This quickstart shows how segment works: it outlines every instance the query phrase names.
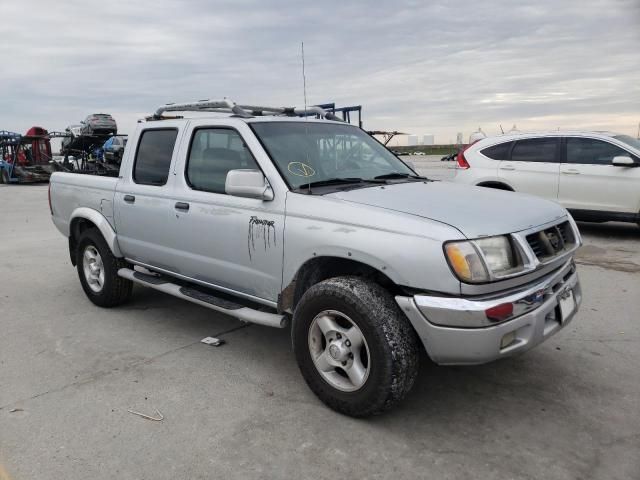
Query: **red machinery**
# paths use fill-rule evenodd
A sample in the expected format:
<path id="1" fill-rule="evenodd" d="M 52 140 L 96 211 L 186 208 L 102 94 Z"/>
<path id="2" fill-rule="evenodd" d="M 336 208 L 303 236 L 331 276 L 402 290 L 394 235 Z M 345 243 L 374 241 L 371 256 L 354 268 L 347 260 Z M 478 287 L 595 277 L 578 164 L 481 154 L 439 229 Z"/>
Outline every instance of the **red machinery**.
<path id="1" fill-rule="evenodd" d="M 50 139 L 51 134 L 41 127 L 33 126 L 24 136 L 10 132 L 0 132 L 0 183 L 24 183 L 47 182 L 52 172 L 64 169 L 58 163 L 53 161 L 51 150 Z"/>
<path id="2" fill-rule="evenodd" d="M 23 142 L 29 142 L 31 147 L 31 165 L 48 165 L 52 159 L 52 154 L 50 140 L 48 136 L 48 131 L 41 127 L 35 126 L 30 128 L 22 138 Z"/>

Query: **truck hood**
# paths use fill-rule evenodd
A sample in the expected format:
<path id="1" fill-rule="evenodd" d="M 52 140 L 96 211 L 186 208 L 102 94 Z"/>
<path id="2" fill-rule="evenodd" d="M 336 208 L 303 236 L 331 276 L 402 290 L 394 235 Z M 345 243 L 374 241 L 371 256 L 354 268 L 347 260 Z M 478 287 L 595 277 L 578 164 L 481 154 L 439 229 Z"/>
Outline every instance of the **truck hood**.
<path id="1" fill-rule="evenodd" d="M 372 206 L 417 216 L 447 224 L 459 230 L 468 238 L 512 233 L 545 224 L 566 216 L 566 210 L 559 204 L 528 195 L 482 187 L 475 187 L 447 182 L 432 181 L 391 184 L 380 187 L 371 187 L 333 193 L 326 196 L 348 202 Z"/>

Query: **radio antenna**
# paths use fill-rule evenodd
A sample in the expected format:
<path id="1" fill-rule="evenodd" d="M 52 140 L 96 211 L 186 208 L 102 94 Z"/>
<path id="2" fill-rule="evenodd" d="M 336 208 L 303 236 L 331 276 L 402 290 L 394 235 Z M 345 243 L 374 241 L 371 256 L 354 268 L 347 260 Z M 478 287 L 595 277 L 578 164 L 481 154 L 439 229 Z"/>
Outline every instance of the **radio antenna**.
<path id="1" fill-rule="evenodd" d="M 307 112 L 307 104 L 306 81 L 305 64 L 304 47 L 304 43 L 302 40 L 301 45 L 301 49 L 302 71 L 303 85 L 304 107 L 305 131 L 305 136 L 308 136 L 308 130 L 307 119 L 308 121 Z M 309 181 L 308 184 L 308 194 L 311 194 L 311 186 Z M 306 161 L 308 165 L 309 153 L 307 149 L 307 151 Z"/>
<path id="2" fill-rule="evenodd" d="M 304 106 L 306 112 L 307 109 L 307 103 L 306 84 L 305 63 L 304 46 L 304 42 L 301 42 L 301 48 L 302 66 L 303 88 L 304 102 Z"/>

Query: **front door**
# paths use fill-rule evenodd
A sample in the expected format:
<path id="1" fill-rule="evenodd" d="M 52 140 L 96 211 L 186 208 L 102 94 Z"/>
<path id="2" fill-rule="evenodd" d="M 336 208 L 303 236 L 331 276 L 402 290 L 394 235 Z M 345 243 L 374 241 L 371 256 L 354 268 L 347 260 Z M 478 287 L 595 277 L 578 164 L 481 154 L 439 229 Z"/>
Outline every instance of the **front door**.
<path id="1" fill-rule="evenodd" d="M 236 169 L 261 169 L 239 131 L 233 128 L 203 125 L 191 127 L 189 148 L 184 165 L 179 166 L 175 173 L 176 183 L 171 223 L 174 234 L 174 248 L 181 252 L 181 273 L 191 278 L 211 284 L 224 289 L 275 302 L 281 289 L 282 271 L 284 219 L 284 197 L 266 201 L 260 199 L 239 197 L 226 194 L 225 183 L 228 171 Z"/>
<path id="2" fill-rule="evenodd" d="M 498 168 L 499 177 L 503 179 L 518 192 L 527 193 L 551 200 L 557 201 L 558 189 L 560 138 L 556 137 L 546 137 L 542 138 L 531 138 L 516 141 L 511 150 L 510 159 L 501 161 Z"/>
<path id="3" fill-rule="evenodd" d="M 567 137 L 566 142 L 566 162 L 562 163 L 560 171 L 559 201 L 564 207 L 572 209 L 632 213 L 636 213 L 640 202 L 640 168 L 613 166 L 612 161 L 615 156 L 634 156 L 620 147 L 604 140 L 581 137 Z"/>

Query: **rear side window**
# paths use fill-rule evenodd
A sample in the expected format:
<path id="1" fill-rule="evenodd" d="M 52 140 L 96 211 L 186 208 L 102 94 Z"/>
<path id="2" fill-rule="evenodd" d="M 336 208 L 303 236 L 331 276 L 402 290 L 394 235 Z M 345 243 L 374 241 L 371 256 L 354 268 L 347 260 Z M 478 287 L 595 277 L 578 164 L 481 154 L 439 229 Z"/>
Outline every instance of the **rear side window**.
<path id="1" fill-rule="evenodd" d="M 137 149 L 134 167 L 133 176 L 135 183 L 149 185 L 161 186 L 165 184 L 168 178 L 169 170 L 177 135 L 177 129 L 158 129 L 143 131 Z"/>
<path id="2" fill-rule="evenodd" d="M 258 166 L 239 133 L 232 129 L 216 128 L 202 128 L 195 131 L 192 139 L 186 171 L 186 180 L 193 189 L 215 193 L 225 193 L 225 186 L 227 174 L 230 170 L 241 169 L 259 169 Z"/>
<path id="3" fill-rule="evenodd" d="M 582 164 L 610 164 L 615 156 L 630 156 L 630 154 L 621 148 L 610 143 L 600 140 L 584 138 L 567 138 L 567 163 Z"/>
<path id="4" fill-rule="evenodd" d="M 551 138 L 536 138 L 516 141 L 511 154 L 511 161 L 536 162 L 557 162 L 558 138 L 553 137 Z"/>
<path id="5" fill-rule="evenodd" d="M 507 142 L 488 147 L 481 151 L 482 154 L 491 159 L 498 160 L 509 160 L 509 153 L 513 142 Z"/>

